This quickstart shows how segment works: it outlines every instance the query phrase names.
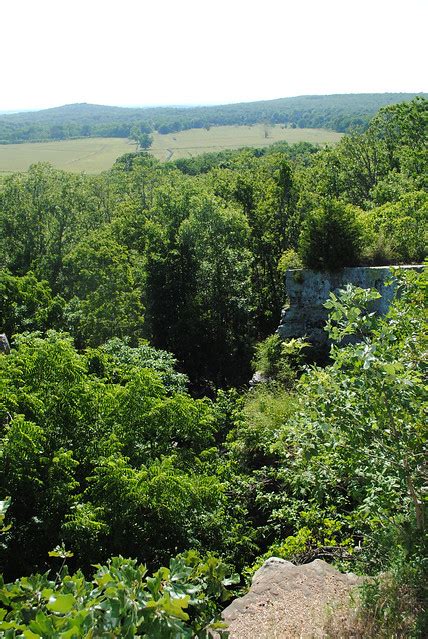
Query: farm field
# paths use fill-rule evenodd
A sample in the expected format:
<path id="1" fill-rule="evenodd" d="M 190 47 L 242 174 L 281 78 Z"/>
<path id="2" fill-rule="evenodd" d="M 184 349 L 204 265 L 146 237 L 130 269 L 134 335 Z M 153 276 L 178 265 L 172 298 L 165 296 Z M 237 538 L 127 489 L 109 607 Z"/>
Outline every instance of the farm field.
<path id="1" fill-rule="evenodd" d="M 191 129 L 177 133 L 164 134 L 154 133 L 151 151 L 154 156 L 163 161 L 190 157 L 204 153 L 244 147 L 263 147 L 279 141 L 285 141 L 291 144 L 304 141 L 316 144 L 325 144 L 334 145 L 340 140 L 343 134 L 325 129 L 299 129 L 285 128 L 281 125 L 268 126 L 260 124 L 251 126 L 226 126 L 212 127 L 208 130 L 204 129 Z"/>
<path id="2" fill-rule="evenodd" d="M 136 145 L 125 138 L 84 138 L 75 140 L 54 141 L 43 143 L 32 143 L 0 145 L 0 174 L 9 173 L 17 171 L 26 172 L 31 164 L 39 162 L 49 162 L 57 168 L 73 172 L 84 172 L 92 174 L 99 173 L 110 168 L 118 157 L 124 154 L 135 150 Z"/>
<path id="3" fill-rule="evenodd" d="M 208 152 L 245 147 L 264 147 L 278 141 L 286 141 L 292 143 L 303 141 L 321 144 L 336 144 L 343 134 L 322 129 L 298 129 L 284 128 L 280 125 L 272 126 L 254 125 L 252 126 L 223 126 L 207 129 L 192 129 L 176 133 L 166 134 L 153 133 L 153 145 L 149 151 L 161 161 L 190 157 Z M 82 138 L 82 139 L 34 143 L 0 145 L 0 175 L 15 172 L 26 172 L 31 164 L 39 162 L 49 162 L 57 168 L 73 172 L 85 172 L 91 174 L 96 174 L 109 169 L 119 156 L 135 150 L 136 144 L 125 138 Z"/>

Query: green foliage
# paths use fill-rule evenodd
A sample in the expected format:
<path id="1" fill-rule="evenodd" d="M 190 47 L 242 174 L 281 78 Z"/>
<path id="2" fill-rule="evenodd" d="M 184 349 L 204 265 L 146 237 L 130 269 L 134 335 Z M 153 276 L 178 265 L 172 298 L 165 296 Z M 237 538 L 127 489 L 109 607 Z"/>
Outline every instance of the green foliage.
<path id="1" fill-rule="evenodd" d="M 397 202 L 384 204 L 364 213 L 362 219 L 366 236 L 365 241 L 367 260 L 376 263 L 409 263 L 413 261 L 420 264 L 425 259 L 427 242 L 428 206 L 428 194 L 424 191 L 416 191 L 409 194 L 402 195 Z"/>
<path id="2" fill-rule="evenodd" d="M 239 464 L 243 472 L 250 472 L 255 469 L 271 466 L 276 466 L 279 458 L 273 447 L 275 440 L 283 426 L 290 418 L 298 407 L 298 403 L 295 397 L 278 385 L 270 385 L 260 384 L 248 394 L 239 415 L 235 416 L 235 427 L 228 437 L 228 445 L 234 462 Z M 259 478 L 252 476 L 250 482 L 257 482 Z M 252 486 L 252 491 L 257 491 L 257 484 Z M 263 484 L 263 478 L 260 478 L 260 483 Z"/>
<path id="3" fill-rule="evenodd" d="M 272 544 L 269 548 L 251 567 L 247 568 L 244 572 L 246 579 L 251 578 L 269 557 L 278 557 L 299 564 L 308 563 L 316 558 L 322 557 L 328 559 L 339 559 L 344 555 L 349 557 L 352 552 L 352 538 L 343 537 L 343 523 L 326 516 L 315 516 L 314 512 L 302 512 L 302 521 L 311 524 L 303 526 L 293 535 L 288 536 L 284 541 Z"/>
<path id="4" fill-rule="evenodd" d="M 285 251 L 280 258 L 278 265 L 278 270 L 283 276 L 288 269 L 297 269 L 302 268 L 303 264 L 297 252 L 292 248 Z"/>
<path id="5" fill-rule="evenodd" d="M 44 565 L 45 554 L 64 539 L 82 566 L 126 548 L 135 555 L 150 561 L 166 558 L 178 548 L 199 547 L 221 547 L 223 530 L 224 485 L 197 463 L 198 455 L 214 445 L 218 421 L 209 400 L 195 400 L 183 391 L 182 378 L 172 370 L 172 358 L 144 347 L 133 349 L 116 340 L 103 348 L 83 354 L 76 351 L 70 338 L 49 331 L 45 339 L 36 334 L 21 336 L 9 356 L 0 358 L 2 389 L 0 407 L 2 426 L 0 447 L 2 460 L 0 475 L 2 489 L 13 498 L 10 513 L 13 525 L 5 540 L 4 559 L 8 573 Z M 160 372 L 150 369 L 151 360 Z M 164 387 L 162 376 L 170 383 Z"/>
<path id="6" fill-rule="evenodd" d="M 65 309 L 66 324 L 80 343 L 98 345 L 111 337 L 142 336 L 143 314 L 144 309 L 141 298 L 141 290 L 138 285 L 139 258 L 128 251 L 105 233 L 94 232 L 78 244 L 68 255 L 64 263 L 66 288 L 70 300 Z"/>
<path id="7" fill-rule="evenodd" d="M 10 507 L 11 499 L 10 497 L 6 497 L 5 499 L 0 501 L 0 533 L 3 533 L 7 531 L 10 527 L 10 525 L 4 525 L 4 522 L 8 508 Z"/>
<path id="8" fill-rule="evenodd" d="M 322 207 L 313 211 L 303 227 L 299 242 L 299 254 L 305 266 L 317 270 L 335 270 L 344 267 L 357 265 L 361 254 L 361 243 L 362 230 L 359 223 L 356 212 L 353 208 L 338 201 L 331 200 L 325 202 Z"/>
<path id="9" fill-rule="evenodd" d="M 254 369 L 262 374 L 266 381 L 275 381 L 291 387 L 296 378 L 299 366 L 303 364 L 303 350 L 309 345 L 302 339 L 293 339 L 286 342 L 282 341 L 278 334 L 273 334 L 257 345 L 253 363 Z"/>
<path id="10" fill-rule="evenodd" d="M 248 244 L 249 228 L 245 217 L 237 208 L 226 205 L 203 189 L 197 195 L 183 187 L 181 193 L 170 191 L 160 192 L 156 215 L 158 224 L 157 233 L 150 245 L 147 267 L 147 323 L 156 345 L 174 352 L 185 365 L 191 379 L 203 388 L 214 380 L 218 386 L 234 380 L 245 381 L 249 373 L 249 344 L 242 337 L 252 332 L 252 290 L 250 281 L 252 260 Z"/>
<path id="11" fill-rule="evenodd" d="M 117 452 L 113 455 L 99 458 L 87 480 L 88 486 L 84 494 L 84 503 L 94 506 L 90 527 L 83 526 L 82 514 L 87 518 L 87 513 L 79 508 L 68 516 L 63 528 L 64 538 L 72 548 L 78 549 L 80 558 L 87 556 L 88 563 L 97 553 L 97 546 L 106 547 L 111 554 L 125 547 L 132 553 L 143 557 L 150 563 L 166 560 L 178 548 L 198 547 L 203 548 L 220 546 L 218 519 L 222 515 L 223 490 L 217 479 L 188 471 L 181 470 L 173 457 L 156 460 L 151 465 L 141 466 L 137 469 L 131 466 L 128 459 Z M 117 510 L 117 503 L 121 503 L 121 511 Z"/>
<path id="12" fill-rule="evenodd" d="M 189 380 L 186 375 L 176 371 L 177 360 L 169 352 L 154 348 L 146 343 L 141 343 L 134 348 L 129 345 L 129 338 L 120 339 L 116 337 L 109 340 L 95 352 L 90 364 L 91 368 L 95 371 L 99 369 L 99 374 L 113 375 L 118 376 L 122 379 L 129 379 L 133 369 L 149 369 L 157 372 L 160 376 L 165 387 L 172 392 L 185 391 Z M 107 363 L 102 355 L 107 354 Z"/>
<path id="13" fill-rule="evenodd" d="M 137 142 L 140 149 L 147 150 L 152 144 L 153 138 L 150 134 L 150 128 L 146 125 L 140 124 L 132 126 L 130 133 L 130 138 Z"/>
<path id="14" fill-rule="evenodd" d="M 300 368 L 303 342 L 281 343 L 277 335 L 264 340 L 277 325 L 284 294 L 281 270 L 294 261 L 303 219 L 307 220 L 300 245 L 316 267 L 335 268 L 355 260 L 361 248 L 367 260 L 421 260 L 426 204 L 422 174 L 425 101 L 382 111 L 365 134 L 348 137 L 337 149 L 303 153 L 299 159 L 278 148 L 268 153 L 244 151 L 177 168 L 159 163 L 145 153 L 126 155 L 103 177 L 70 176 L 39 164 L 27 175 L 4 178 L 0 193 L 1 262 L 7 268 L 1 273 L 2 329 L 14 334 L 10 354 L 0 357 L 0 493 L 11 497 L 0 549 L 7 579 L 46 571 L 49 551 L 55 562 L 67 561 L 90 575 L 90 565 L 118 554 L 132 555 L 152 568 L 184 550 L 216 551 L 242 569 L 271 551 L 298 561 L 325 555 L 366 574 L 398 567 L 394 586 L 386 589 L 392 620 L 400 597 L 399 577 L 418 602 L 424 566 L 422 540 L 426 532 L 424 458 L 426 454 L 425 397 L 423 348 L 425 276 L 408 275 L 399 286 L 399 296 L 384 319 L 373 315 L 376 293 L 348 287 L 327 302 L 331 314 L 327 327 L 334 342 L 329 365 Z M 99 633 L 136 633 L 140 623 L 167 623 L 167 628 L 201 633 L 215 612 L 205 598 L 210 611 L 196 631 L 187 590 L 170 595 L 166 570 L 153 577 L 159 585 L 152 605 L 137 610 L 137 583 L 122 585 L 131 573 L 150 598 L 154 587 L 134 562 L 113 560 L 101 570 L 122 575 L 107 586 L 87 583 L 82 575 L 57 577 L 52 588 L 41 574 L 9 588 L 54 589 L 48 596 L 38 595 L 19 618 L 20 603 L 7 606 L 8 622 L 25 627 L 4 629 L 11 636 L 73 635 L 79 623 L 113 624 Z M 248 382 L 250 360 L 256 342 L 256 366 L 275 381 L 243 393 L 226 387 Z M 52 331 L 67 326 L 69 335 Z"/>
<path id="15" fill-rule="evenodd" d="M 334 293 L 330 293 L 329 298 L 323 305 L 329 310 L 329 316 L 325 328 L 328 333 L 331 340 L 338 343 L 342 342 L 346 337 L 353 336 L 361 340 L 370 335 L 373 331 L 377 323 L 376 312 L 370 308 L 371 303 L 381 298 L 380 293 L 374 289 L 363 289 L 349 284 L 344 289 L 339 290 L 339 298 Z"/>
<path id="16" fill-rule="evenodd" d="M 372 201 L 383 204 L 389 201 L 394 201 L 406 192 L 426 190 L 427 159 L 426 146 L 427 110 L 427 99 L 417 98 L 410 102 L 385 107 L 373 118 L 367 131 L 362 134 L 354 133 L 344 137 L 334 150 L 329 149 L 317 155 L 311 169 L 305 172 L 304 179 L 311 192 L 326 197 L 340 197 L 347 202 L 363 208 L 369 208 Z"/>
<path id="17" fill-rule="evenodd" d="M 82 567 L 125 549 L 152 564 L 165 560 L 179 548 L 221 549 L 238 563 L 254 563 L 254 555 L 266 552 L 271 544 L 286 548 L 307 533 L 306 552 L 316 553 L 327 540 L 339 548 L 362 544 L 366 567 L 371 570 L 388 565 L 378 534 L 387 521 L 413 516 L 420 529 L 424 526 L 422 458 L 425 449 L 422 408 L 423 384 L 419 371 L 423 291 L 417 279 L 403 286 L 402 294 L 386 319 L 375 318 L 369 306 L 376 294 L 352 287 L 330 300 L 329 332 L 336 342 L 353 336 L 364 340 L 332 350 L 333 364 L 325 369 L 308 369 L 294 384 L 292 394 L 282 386 L 256 388 L 238 403 L 236 393 L 219 393 L 216 404 L 191 398 L 174 379 L 171 359 L 144 346 L 133 348 L 118 340 L 84 354 L 76 352 L 70 339 L 50 332 L 44 339 L 37 335 L 21 337 L 9 356 L 0 358 L 2 373 L 2 489 L 13 497 L 10 511 L 11 529 L 4 535 L 5 552 L 14 559 L 5 563 L 10 573 L 44 565 L 45 554 L 63 540 Z M 280 343 L 275 337 L 267 343 L 284 358 L 301 354 L 300 343 Z M 270 349 L 266 349 L 267 365 L 279 365 L 270 359 Z M 330 522 L 334 522 L 335 534 L 332 538 Z M 173 381 L 165 388 L 163 378 Z"/>
<path id="18" fill-rule="evenodd" d="M 212 359 L 211 353 L 216 353 L 219 363 L 219 368 L 215 381 L 217 386 L 221 386 L 231 377 L 230 368 L 237 369 L 242 359 L 247 360 L 246 353 L 249 344 L 241 338 L 250 331 L 251 309 L 251 254 L 247 247 L 248 243 L 249 228 L 244 216 L 237 211 L 225 208 L 215 202 L 204 198 L 195 208 L 191 215 L 180 227 L 179 240 L 184 249 L 192 255 L 196 265 L 193 308 L 202 325 L 200 334 L 196 336 L 194 347 L 206 358 Z M 201 371 L 204 377 L 209 377 L 203 367 Z"/>
<path id="19" fill-rule="evenodd" d="M 36 574 L 13 583 L 0 585 L 0 602 L 5 607 L 1 609 L 0 630 L 5 637 L 65 637 L 74 638 L 86 636 L 101 637 L 107 636 L 122 637 L 157 637 L 165 639 L 203 637 L 209 637 L 213 630 L 221 636 L 227 636 L 226 627 L 220 620 L 220 605 L 231 596 L 226 588 L 237 581 L 236 575 L 229 576 L 229 569 L 223 562 L 212 556 L 202 557 L 193 551 L 170 559 L 169 568 L 162 567 L 150 576 L 145 566 L 137 564 L 135 560 L 114 557 L 104 565 L 98 565 L 91 581 L 87 581 L 80 571 L 71 575 L 64 568 L 54 581 L 47 574 Z"/>
<path id="20" fill-rule="evenodd" d="M 241 209 L 247 219 L 249 230 L 248 247 L 253 257 L 251 272 L 253 314 L 256 331 L 261 338 L 272 332 L 277 324 L 277 319 L 283 298 L 283 282 L 278 269 L 278 263 L 285 249 L 291 246 L 296 246 L 300 220 L 296 210 L 296 192 L 292 167 L 287 160 L 287 156 L 280 153 L 272 153 L 260 158 L 250 151 L 243 151 L 225 168 L 214 170 L 205 179 L 209 187 L 227 203 L 232 199 Z"/>
<path id="21" fill-rule="evenodd" d="M 388 569 L 397 548 L 397 540 L 386 539 L 382 532 L 391 527 L 401 530 L 403 539 L 400 543 L 408 556 L 422 557 L 420 549 L 412 550 L 412 541 L 426 534 L 423 460 L 426 453 L 426 430 L 423 409 L 425 390 L 422 376 L 424 321 L 423 279 L 409 274 L 409 283 L 402 282 L 401 296 L 385 319 L 373 316 L 369 303 L 378 295 L 374 292 L 349 288 L 329 303 L 331 313 L 329 325 L 331 337 L 339 341 L 352 336 L 360 341 L 332 349 L 332 366 L 308 369 L 299 380 L 291 395 L 264 388 L 248 396 L 242 415 L 228 442 L 232 456 L 248 476 L 252 491 L 245 496 L 252 520 L 257 528 L 260 547 L 265 552 L 296 559 L 320 556 L 332 557 L 348 566 L 352 560 L 355 569 L 370 572 Z"/>
<path id="22" fill-rule="evenodd" d="M 342 264 L 417 261 L 424 257 L 424 229 L 426 225 L 423 138 L 426 100 L 417 100 L 403 106 L 397 105 L 380 112 L 366 133 L 347 136 L 334 150 L 278 145 L 268 150 L 245 150 L 216 154 L 175 164 L 162 165 L 145 152 L 124 155 L 109 172 L 100 176 L 72 175 L 43 164 L 32 166 L 26 175 L 5 176 L 0 189 L 0 233 L 5 239 L 0 248 L 0 262 L 8 269 L 2 276 L 3 321 L 6 332 L 67 328 L 78 347 L 97 346 L 114 337 L 129 338 L 133 347 L 143 338 L 158 348 L 173 352 L 196 392 L 215 394 L 214 386 L 241 385 L 248 380 L 253 345 L 275 331 L 284 296 L 283 273 L 287 267 L 300 265 L 296 252 L 305 219 L 300 249 L 315 268 L 337 268 Z M 146 136 L 154 123 L 131 122 Z M 365 209 L 352 212 L 351 203 Z"/>
<path id="23" fill-rule="evenodd" d="M 398 527 L 395 522 L 383 529 L 378 537 L 380 549 L 386 559 L 387 570 L 373 578 L 365 580 L 360 590 L 360 603 L 356 622 L 361 636 L 386 639 L 392 637 L 419 639 L 426 636 L 428 628 L 428 618 L 426 606 L 427 596 L 426 566 L 427 546 L 426 534 L 422 534 L 417 528 L 414 519 L 406 522 L 400 521 Z"/>
<path id="24" fill-rule="evenodd" d="M 12 275 L 4 269 L 0 274 L 0 329 L 8 335 L 26 331 L 46 330 L 53 327 L 61 328 L 64 300 L 59 296 L 53 296 L 51 289 L 46 281 L 39 281 L 31 271 L 21 277 Z"/>
<path id="25" fill-rule="evenodd" d="M 39 164 L 31 166 L 27 174 L 17 174 L 6 177 L 0 193 L 0 233 L 5 239 L 0 248 L 2 266 L 9 268 L 13 275 L 24 275 L 31 269 L 40 280 L 47 280 L 55 294 L 59 292 L 63 282 L 63 260 L 71 248 L 82 235 L 104 223 L 106 219 L 105 203 L 107 199 L 102 178 L 88 178 L 82 175 L 75 175 L 55 170 L 49 164 Z"/>
<path id="26" fill-rule="evenodd" d="M 69 551 L 66 550 L 64 543 L 60 544 L 62 545 L 57 545 L 53 550 L 48 552 L 48 556 L 51 557 L 56 557 L 64 559 L 69 559 L 67 558 L 73 557 L 73 553 Z"/>

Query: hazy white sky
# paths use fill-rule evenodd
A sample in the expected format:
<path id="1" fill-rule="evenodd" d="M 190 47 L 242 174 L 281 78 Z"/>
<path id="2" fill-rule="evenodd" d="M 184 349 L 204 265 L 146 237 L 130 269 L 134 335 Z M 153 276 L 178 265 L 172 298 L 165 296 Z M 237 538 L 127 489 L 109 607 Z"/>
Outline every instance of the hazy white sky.
<path id="1" fill-rule="evenodd" d="M 227 103 L 298 95 L 361 92 L 416 92 L 428 90 L 426 67 L 428 0 L 156 0 L 0 0 L 0 57 L 2 61 L 0 80 L 0 110 L 40 108 L 76 102 L 123 105 Z"/>

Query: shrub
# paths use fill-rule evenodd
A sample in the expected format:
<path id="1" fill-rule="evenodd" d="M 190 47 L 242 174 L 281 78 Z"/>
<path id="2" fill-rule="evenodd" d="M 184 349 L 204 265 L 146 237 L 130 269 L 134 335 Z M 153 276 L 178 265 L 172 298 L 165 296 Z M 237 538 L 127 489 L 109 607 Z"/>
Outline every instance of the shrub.
<path id="1" fill-rule="evenodd" d="M 361 221 L 363 225 L 365 234 L 365 246 L 366 262 L 377 264 L 422 262 L 427 254 L 428 195 L 421 191 L 403 195 L 398 202 L 388 203 L 365 212 L 361 216 Z"/>
<path id="2" fill-rule="evenodd" d="M 220 604 L 231 596 L 225 587 L 238 581 L 237 575 L 227 578 L 228 568 L 224 563 L 212 556 L 202 559 L 197 553 L 191 551 L 170 560 L 169 568 L 163 567 L 149 577 L 145 566 L 139 564 L 134 560 L 115 557 L 109 560 L 106 565 L 97 565 L 92 581 L 87 581 L 81 572 L 69 575 L 66 567 L 61 569 L 53 581 L 48 574 L 36 574 L 6 585 L 0 577 L 0 602 L 5 608 L 0 609 L 0 636 L 49 637 L 162 637 L 167 639 L 211 636 L 214 629 L 223 637 L 225 626 L 219 619 Z M 71 554 L 60 550 L 50 555 L 65 558 Z"/>
<path id="3" fill-rule="evenodd" d="M 298 269 L 303 267 L 302 262 L 297 252 L 292 248 L 290 248 L 283 252 L 279 260 L 277 269 L 283 276 L 288 269 Z"/>
<path id="4" fill-rule="evenodd" d="M 287 386 L 292 386 L 296 378 L 299 367 L 303 362 L 303 349 L 309 345 L 302 339 L 293 339 L 286 342 L 282 341 L 278 334 L 273 334 L 261 342 L 256 346 L 256 350 L 253 365 L 256 371 L 260 372 L 269 381 L 275 381 Z"/>
<path id="5" fill-rule="evenodd" d="M 383 554 L 389 561 L 388 570 L 373 578 L 364 579 L 353 609 L 334 611 L 324 630 L 328 638 L 332 639 L 339 636 L 343 639 L 421 639 L 428 636 L 428 616 L 425 603 L 427 598 L 426 573 L 426 551 L 420 533 L 413 528 L 411 532 L 413 549 L 406 540 L 396 538 L 398 530 L 395 526 L 390 528 L 389 535 L 385 535 L 391 545 L 382 547 Z M 366 569 L 363 563 L 362 569 Z"/>
<path id="6" fill-rule="evenodd" d="M 336 270 L 343 267 L 357 265 L 360 259 L 362 244 L 362 229 L 357 218 L 356 209 L 350 205 L 346 205 L 336 200 L 326 200 L 323 206 L 313 211 L 303 227 L 299 242 L 299 254 L 306 267 L 317 270 Z"/>

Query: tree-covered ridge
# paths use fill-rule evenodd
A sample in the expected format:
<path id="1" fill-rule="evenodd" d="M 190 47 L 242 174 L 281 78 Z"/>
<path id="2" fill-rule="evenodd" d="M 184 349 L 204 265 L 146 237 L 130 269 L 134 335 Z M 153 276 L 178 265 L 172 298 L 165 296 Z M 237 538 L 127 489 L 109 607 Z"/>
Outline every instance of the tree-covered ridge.
<path id="1" fill-rule="evenodd" d="M 215 106 L 125 108 L 86 104 L 74 104 L 33 112 L 0 115 L 0 144 L 20 142 L 53 140 L 92 136 L 101 137 L 142 137 L 154 131 L 166 133 L 189 129 L 223 125 L 249 125 L 260 123 L 281 124 L 302 128 L 324 128 L 346 133 L 354 128 L 366 128 L 371 118 L 383 106 L 411 100 L 418 94 L 410 93 L 388 93 L 384 94 L 353 94 L 318 96 L 304 96 L 266 101 Z"/>

